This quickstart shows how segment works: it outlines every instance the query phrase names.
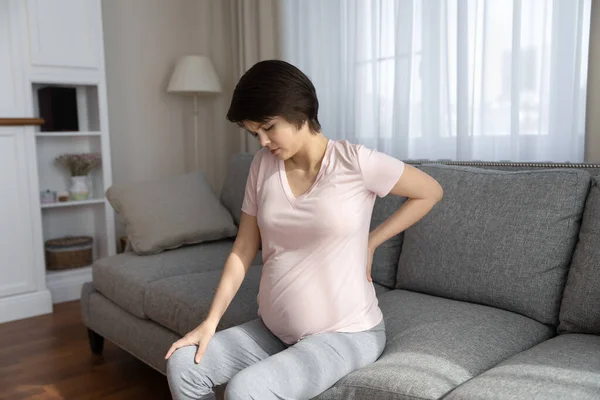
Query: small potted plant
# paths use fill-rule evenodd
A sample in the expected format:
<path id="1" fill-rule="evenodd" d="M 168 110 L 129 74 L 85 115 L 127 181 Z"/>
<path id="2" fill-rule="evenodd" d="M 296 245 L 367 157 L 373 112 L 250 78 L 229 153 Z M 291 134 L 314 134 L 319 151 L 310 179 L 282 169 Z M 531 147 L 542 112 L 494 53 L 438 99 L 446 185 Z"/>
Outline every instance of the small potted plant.
<path id="1" fill-rule="evenodd" d="M 68 169 L 71 175 L 71 186 L 69 190 L 73 199 L 76 200 L 87 200 L 89 193 L 89 189 L 86 180 L 89 173 L 101 163 L 101 155 L 97 153 L 84 153 L 82 154 L 63 154 L 56 157 L 56 161 Z"/>

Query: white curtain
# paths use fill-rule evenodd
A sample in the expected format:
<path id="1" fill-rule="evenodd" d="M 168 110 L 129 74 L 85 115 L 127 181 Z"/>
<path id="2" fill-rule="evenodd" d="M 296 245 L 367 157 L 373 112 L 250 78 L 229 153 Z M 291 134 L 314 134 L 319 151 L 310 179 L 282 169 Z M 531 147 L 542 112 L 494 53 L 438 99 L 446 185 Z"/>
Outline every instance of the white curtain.
<path id="1" fill-rule="evenodd" d="M 585 113 L 589 32 L 591 0 L 282 0 L 283 57 L 304 71 L 314 81 L 320 101 L 320 118 L 325 136 L 361 143 L 404 159 L 449 159 L 453 160 L 582 162 L 584 153 Z"/>
<path id="2" fill-rule="evenodd" d="M 280 28 L 280 5 L 279 0 L 227 0 L 230 4 L 233 32 L 233 40 L 234 78 L 236 83 L 245 72 L 256 63 L 263 60 L 281 58 L 279 39 L 281 35 Z M 240 130 L 240 146 L 242 152 L 255 152 L 261 147 L 256 140 L 251 140 L 246 130 Z"/>

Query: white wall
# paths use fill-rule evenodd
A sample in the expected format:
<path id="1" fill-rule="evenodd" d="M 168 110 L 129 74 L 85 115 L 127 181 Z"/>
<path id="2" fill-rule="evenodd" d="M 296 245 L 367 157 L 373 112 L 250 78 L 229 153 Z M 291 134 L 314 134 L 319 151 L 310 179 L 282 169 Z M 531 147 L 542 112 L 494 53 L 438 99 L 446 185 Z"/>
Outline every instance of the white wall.
<path id="1" fill-rule="evenodd" d="M 600 163 L 600 5 L 597 1 L 593 1 L 591 11 L 591 24 L 590 39 L 587 96 L 586 123 L 586 127 L 585 162 Z"/>
<path id="2" fill-rule="evenodd" d="M 194 1 L 172 0 L 168 2 L 137 0 L 118 1 L 104 0 L 102 4 L 104 32 L 108 101 L 114 176 L 114 184 L 162 177 L 182 172 L 185 168 L 182 157 L 184 142 L 182 119 L 182 99 L 168 95 L 164 90 L 167 73 L 174 59 L 182 53 L 195 51 L 197 46 L 190 24 L 181 23 L 191 14 Z"/>
<path id="3" fill-rule="evenodd" d="M 232 53 L 229 34 L 229 13 L 226 2 L 207 0 L 129 0 L 123 1 L 103 0 L 103 13 L 107 83 L 114 179 L 114 184 L 167 177 L 182 173 L 193 168 L 193 151 L 192 98 L 165 92 L 173 66 L 179 57 L 185 54 L 198 54 L 209 55 L 218 71 L 224 93 L 200 98 L 200 168 L 206 172 L 215 189 L 219 189 L 223 176 L 224 161 L 240 149 L 235 127 L 225 121 L 225 116 L 234 84 L 232 68 Z"/>
<path id="4" fill-rule="evenodd" d="M 171 177 L 193 169 L 193 145 L 192 98 L 166 93 L 169 78 L 177 59 L 184 54 L 200 54 L 210 56 L 220 77 L 223 93 L 200 98 L 199 129 L 200 133 L 199 148 L 200 167 L 206 174 L 215 191 L 219 193 L 224 177 L 227 163 L 231 156 L 239 151 L 239 131 L 236 126 L 226 121 L 225 117 L 235 83 L 233 69 L 229 1 L 209 0 L 102 0 L 108 100 L 114 184 L 118 184 Z M 123 235 L 123 228 L 117 219 L 117 233 Z"/>
<path id="5" fill-rule="evenodd" d="M 198 0 L 200 17 L 193 24 L 199 28 L 198 36 L 202 49 L 207 49 L 203 54 L 210 56 L 219 76 L 223 92 L 216 97 L 204 98 L 201 102 L 200 120 L 204 122 L 200 130 L 205 141 L 200 144 L 200 157 L 204 163 L 201 168 L 207 175 L 215 190 L 219 193 L 225 177 L 227 165 L 232 156 L 240 152 L 240 130 L 237 125 L 233 124 L 226 120 L 226 116 L 230 103 L 232 94 L 239 77 L 235 74 L 234 65 L 237 61 L 237 51 L 233 49 L 231 10 L 231 0 Z M 193 129 L 189 129 L 190 135 Z"/>

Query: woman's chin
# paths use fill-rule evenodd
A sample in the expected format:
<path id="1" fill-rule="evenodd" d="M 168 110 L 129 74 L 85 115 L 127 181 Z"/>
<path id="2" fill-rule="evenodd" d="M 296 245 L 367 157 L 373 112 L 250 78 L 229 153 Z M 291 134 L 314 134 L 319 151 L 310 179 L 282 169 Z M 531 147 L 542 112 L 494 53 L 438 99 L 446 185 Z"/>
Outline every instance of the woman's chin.
<path id="1" fill-rule="evenodd" d="M 283 157 L 284 153 L 282 149 L 280 148 L 276 149 L 271 151 L 272 156 L 273 155 L 280 159 L 284 159 Z"/>

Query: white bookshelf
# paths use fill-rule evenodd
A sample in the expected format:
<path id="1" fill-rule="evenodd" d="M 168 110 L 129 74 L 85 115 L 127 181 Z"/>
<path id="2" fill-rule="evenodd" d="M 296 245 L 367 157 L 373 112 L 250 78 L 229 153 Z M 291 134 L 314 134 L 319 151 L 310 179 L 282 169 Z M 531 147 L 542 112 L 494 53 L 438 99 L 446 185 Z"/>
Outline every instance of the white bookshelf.
<path id="1" fill-rule="evenodd" d="M 105 198 L 105 190 L 112 185 L 112 176 L 106 86 L 101 0 L 66 0 L 58 2 L 43 0 L 0 0 L 0 91 L 0 118 L 15 118 L 32 121 L 39 116 L 38 90 L 54 86 L 74 88 L 77 120 L 77 128 L 70 131 L 46 132 L 34 123 L 26 123 L 16 126 L 0 127 L 0 179 L 4 186 L 0 204 L 5 212 L 0 220 L 0 323 L 52 312 L 52 304 L 79 298 L 82 283 L 91 280 L 91 266 L 53 271 L 47 270 L 45 259 L 45 240 L 67 236 L 89 235 L 93 237 L 93 261 L 116 253 L 113 209 Z M 70 187 L 70 173 L 53 161 L 58 154 L 96 152 L 102 155 L 102 165 L 89 176 L 90 199 L 48 204 L 41 204 L 40 192 L 45 190 L 62 191 Z"/>
<path id="2" fill-rule="evenodd" d="M 87 180 L 90 193 L 87 200 L 39 204 L 42 242 L 66 236 L 91 236 L 93 240 L 92 259 L 96 260 L 116 253 L 116 244 L 113 209 L 105 198 L 105 191 L 112 183 L 109 124 L 106 97 L 106 84 L 100 0 L 83 0 L 49 4 L 42 0 L 28 0 L 31 11 L 30 33 L 45 34 L 58 39 L 39 41 L 37 35 L 31 39 L 32 56 L 28 82 L 31 109 L 33 116 L 39 116 L 38 91 L 46 87 L 74 88 L 78 128 L 74 131 L 44 131 L 39 126 L 34 128 L 36 158 L 38 178 L 38 197 L 40 191 L 68 191 L 71 181 L 69 172 L 54 160 L 58 155 L 66 153 L 99 153 L 102 158 L 101 165 L 91 172 Z M 78 299 L 82 283 L 91 280 L 91 266 L 54 271 L 47 269 L 44 261 L 45 279 L 54 303 Z M 87 38 L 74 48 L 71 43 L 57 40 L 61 37 L 70 37 L 74 35 Z M 47 7 L 64 7 L 60 12 L 44 13 Z M 52 26 L 59 32 L 39 32 Z M 74 24 L 73 20 L 81 22 L 83 17 L 87 22 Z M 43 23 L 36 23 L 36 19 L 44 19 Z"/>
<path id="3" fill-rule="evenodd" d="M 68 192 L 71 184 L 70 172 L 64 166 L 56 164 L 56 156 L 67 153 L 99 153 L 102 158 L 101 165 L 90 173 L 87 180 L 90 191 L 88 199 L 79 201 L 73 200 L 40 204 L 42 219 L 42 232 L 43 242 L 67 236 L 91 236 L 93 240 L 93 260 L 115 254 L 115 238 L 112 208 L 106 200 L 104 195 L 106 188 L 110 186 L 110 177 L 105 168 L 110 166 L 110 154 L 106 151 L 108 138 L 108 125 L 99 116 L 103 114 L 101 108 L 106 106 L 98 97 L 100 92 L 99 85 L 81 85 L 71 83 L 66 75 L 62 84 L 55 79 L 52 83 L 36 82 L 31 83 L 33 110 L 37 109 L 37 91 L 48 86 L 74 88 L 77 96 L 77 114 L 79 131 L 57 132 L 41 131 L 40 127 L 36 128 L 35 137 L 39 187 L 39 191 Z M 91 265 L 58 271 L 46 270 L 46 282 L 54 303 L 79 299 L 81 286 L 85 282 L 91 280 Z"/>

